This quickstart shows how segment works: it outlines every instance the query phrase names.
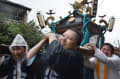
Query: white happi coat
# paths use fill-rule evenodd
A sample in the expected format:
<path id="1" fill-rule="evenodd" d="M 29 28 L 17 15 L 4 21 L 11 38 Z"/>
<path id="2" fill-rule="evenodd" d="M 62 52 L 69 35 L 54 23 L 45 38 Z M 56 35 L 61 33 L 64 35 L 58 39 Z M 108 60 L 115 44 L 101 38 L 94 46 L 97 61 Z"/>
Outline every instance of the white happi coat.
<path id="1" fill-rule="evenodd" d="M 110 57 L 106 56 L 103 52 L 101 52 L 98 48 L 95 53 L 95 57 L 90 58 L 90 62 L 96 65 L 94 65 L 95 67 L 94 66 L 95 72 L 94 73 L 95 79 L 97 79 L 96 74 L 96 69 L 97 59 L 99 59 L 101 63 L 100 64 L 100 73 L 99 76 L 100 74 L 100 79 L 104 79 L 104 66 L 106 63 L 107 67 L 107 71 L 108 69 L 107 74 L 107 78 L 110 79 L 120 79 L 120 57 L 114 54 L 113 53 L 112 57 Z"/>

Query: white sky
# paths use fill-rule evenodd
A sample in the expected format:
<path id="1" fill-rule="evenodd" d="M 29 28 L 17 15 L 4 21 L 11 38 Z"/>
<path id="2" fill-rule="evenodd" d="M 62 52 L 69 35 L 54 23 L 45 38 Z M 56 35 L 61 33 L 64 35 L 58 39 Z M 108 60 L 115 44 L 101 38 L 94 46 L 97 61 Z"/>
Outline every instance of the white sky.
<path id="1" fill-rule="evenodd" d="M 64 16 L 68 15 L 68 11 L 72 11 L 73 10 L 71 6 L 69 4 L 73 3 L 76 0 L 9 0 L 20 4 L 21 4 L 28 7 L 32 9 L 33 10 L 29 13 L 28 20 L 30 20 L 35 19 L 33 20 L 37 23 L 38 22 L 36 18 L 36 14 L 38 11 L 42 11 L 42 12 L 46 18 L 48 16 L 44 13 L 47 12 L 48 12 L 49 9 L 53 9 L 55 11 L 52 11 L 57 13 L 54 15 L 56 19 L 56 21 L 59 20 L 59 16 L 66 17 Z M 107 16 L 105 18 L 107 21 L 108 23 L 108 21 L 110 17 L 110 16 L 114 16 L 115 18 L 115 23 L 114 28 L 112 32 L 106 32 L 105 36 L 106 42 L 112 42 L 110 43 L 114 44 L 113 42 L 117 40 L 120 40 L 120 21 L 119 23 L 120 19 L 120 0 L 97 0 L 99 1 L 98 6 L 97 15 L 100 16 L 98 15 L 102 15 L 106 14 Z"/>

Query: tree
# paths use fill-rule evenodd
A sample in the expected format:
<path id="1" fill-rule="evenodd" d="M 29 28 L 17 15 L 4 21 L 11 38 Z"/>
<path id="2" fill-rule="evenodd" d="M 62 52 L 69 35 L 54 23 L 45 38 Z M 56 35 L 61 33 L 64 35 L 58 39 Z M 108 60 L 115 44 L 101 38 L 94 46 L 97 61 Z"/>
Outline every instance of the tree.
<path id="1" fill-rule="evenodd" d="M 19 33 L 20 34 L 24 37 L 28 44 L 30 48 L 34 45 L 39 41 L 41 40 L 42 34 L 38 29 L 38 27 L 33 20 L 29 22 L 26 24 L 22 21 L 10 21 L 8 24 L 7 21 L 6 22 L 5 17 L 0 16 L 0 44 L 5 44 L 10 45 L 12 41 L 15 36 L 15 35 Z"/>

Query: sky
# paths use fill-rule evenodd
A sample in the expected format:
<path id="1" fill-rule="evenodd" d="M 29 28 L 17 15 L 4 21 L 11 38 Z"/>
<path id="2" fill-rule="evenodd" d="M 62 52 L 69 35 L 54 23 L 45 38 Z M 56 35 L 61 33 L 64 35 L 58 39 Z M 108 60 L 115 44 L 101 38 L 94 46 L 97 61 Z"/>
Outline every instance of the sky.
<path id="1" fill-rule="evenodd" d="M 68 15 L 68 11 L 73 11 L 73 9 L 71 5 L 70 4 L 74 3 L 75 0 L 10 0 L 8 1 L 12 1 L 16 3 L 21 4 L 28 7 L 32 9 L 32 10 L 28 15 L 28 21 L 33 20 L 37 23 L 35 24 L 38 24 L 38 21 L 36 17 L 36 13 L 39 11 L 41 11 L 45 17 L 45 18 L 49 15 L 46 15 L 46 11 L 47 13 L 49 9 L 52 9 L 54 13 L 55 12 L 57 13 L 54 15 L 55 19 L 55 21 L 59 20 L 59 16 L 66 17 L 64 16 Z M 108 32 L 108 30 L 105 35 L 105 42 L 109 42 L 116 46 L 118 45 L 114 43 L 118 40 L 120 40 L 120 21 L 119 23 L 120 19 L 120 8 L 119 10 L 120 4 L 120 0 L 98 0 L 98 5 L 97 16 L 96 18 L 101 15 L 105 15 L 104 14 L 107 16 L 104 18 L 108 23 L 110 17 L 113 16 L 115 17 L 115 22 L 114 27 L 112 32 Z"/>

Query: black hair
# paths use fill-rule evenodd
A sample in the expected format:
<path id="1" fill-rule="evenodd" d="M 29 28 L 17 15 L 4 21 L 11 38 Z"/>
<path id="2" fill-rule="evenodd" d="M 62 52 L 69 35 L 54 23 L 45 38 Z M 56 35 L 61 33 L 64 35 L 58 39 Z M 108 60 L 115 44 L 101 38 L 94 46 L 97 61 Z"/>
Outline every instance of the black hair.
<path id="1" fill-rule="evenodd" d="M 83 33 L 77 29 L 71 28 L 70 30 L 74 31 L 77 35 L 77 45 L 80 45 L 83 39 Z"/>
<path id="2" fill-rule="evenodd" d="M 111 48 L 111 52 L 113 55 L 114 52 L 114 48 L 112 44 L 108 43 L 104 43 L 101 48 L 106 45 L 110 47 Z"/>

